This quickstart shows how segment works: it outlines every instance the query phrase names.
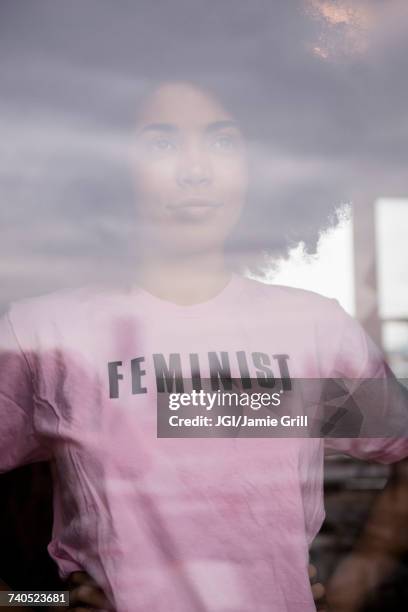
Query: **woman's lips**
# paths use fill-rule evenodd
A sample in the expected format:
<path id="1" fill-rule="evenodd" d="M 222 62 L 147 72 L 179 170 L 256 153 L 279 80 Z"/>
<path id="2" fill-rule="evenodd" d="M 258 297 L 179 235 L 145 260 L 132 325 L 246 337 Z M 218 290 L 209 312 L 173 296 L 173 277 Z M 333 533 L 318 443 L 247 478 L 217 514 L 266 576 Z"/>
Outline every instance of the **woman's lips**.
<path id="1" fill-rule="evenodd" d="M 216 212 L 222 205 L 221 203 L 210 200 L 194 198 L 194 199 L 183 200 L 173 204 L 169 204 L 168 206 L 172 219 L 177 222 L 184 223 L 203 223 L 212 220 L 216 214 Z"/>
<path id="2" fill-rule="evenodd" d="M 172 210 L 178 210 L 198 208 L 198 209 L 213 208 L 218 208 L 223 204 L 210 200 L 202 199 L 198 199 L 194 198 L 194 199 L 183 200 L 173 204 L 169 204 L 168 207 Z"/>

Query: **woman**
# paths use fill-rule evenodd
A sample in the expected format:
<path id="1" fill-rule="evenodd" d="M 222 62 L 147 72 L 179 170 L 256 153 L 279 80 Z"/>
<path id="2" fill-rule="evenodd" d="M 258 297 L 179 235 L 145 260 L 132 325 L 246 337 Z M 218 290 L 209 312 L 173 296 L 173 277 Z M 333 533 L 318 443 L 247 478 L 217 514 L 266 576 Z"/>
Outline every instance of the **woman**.
<path id="1" fill-rule="evenodd" d="M 131 158 L 137 198 L 137 265 L 132 282 L 125 287 L 91 287 L 61 292 L 12 304 L 1 324 L 2 471 L 39 459 L 53 459 L 55 509 L 53 537 L 48 549 L 64 579 L 72 573 L 86 571 L 103 590 L 116 612 L 143 610 L 212 611 L 306 611 L 315 609 L 307 572 L 308 549 L 324 518 L 322 493 L 323 441 L 290 431 L 287 437 L 238 437 L 229 430 L 184 429 L 181 435 L 167 423 L 160 427 L 161 399 L 209 384 L 212 392 L 232 390 L 237 382 L 246 391 L 257 388 L 271 394 L 287 381 L 334 378 L 391 380 L 379 351 L 335 301 L 307 291 L 263 284 L 237 274 L 238 267 L 249 260 L 255 235 L 243 244 L 243 219 L 250 217 L 249 196 L 252 172 L 245 136 L 237 119 L 213 92 L 192 82 L 164 82 L 151 90 L 139 108 Z M 390 462 L 408 455 L 405 439 L 332 440 L 332 446 L 360 457 Z"/>

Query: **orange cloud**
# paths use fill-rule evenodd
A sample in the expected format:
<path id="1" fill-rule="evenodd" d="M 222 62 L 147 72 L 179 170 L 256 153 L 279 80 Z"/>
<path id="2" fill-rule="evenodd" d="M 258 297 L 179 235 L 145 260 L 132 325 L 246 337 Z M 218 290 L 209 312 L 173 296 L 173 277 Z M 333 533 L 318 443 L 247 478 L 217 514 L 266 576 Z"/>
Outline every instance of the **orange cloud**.
<path id="1" fill-rule="evenodd" d="M 365 52 L 367 45 L 367 34 L 372 25 L 375 14 L 372 3 L 368 0 L 308 0 L 308 11 L 315 18 L 320 19 L 322 23 L 320 39 L 312 46 L 312 52 L 323 59 L 329 59 L 335 57 Z"/>

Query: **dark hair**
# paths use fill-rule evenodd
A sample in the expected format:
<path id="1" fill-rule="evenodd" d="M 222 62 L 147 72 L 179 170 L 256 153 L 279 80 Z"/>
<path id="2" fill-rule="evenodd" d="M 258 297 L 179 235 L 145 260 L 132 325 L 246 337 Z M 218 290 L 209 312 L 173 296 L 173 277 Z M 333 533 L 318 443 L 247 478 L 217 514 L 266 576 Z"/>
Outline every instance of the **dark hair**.
<path id="1" fill-rule="evenodd" d="M 177 71 L 156 78 L 145 79 L 142 85 L 138 83 L 137 91 L 122 128 L 130 135 L 134 126 L 138 110 L 151 92 L 164 82 L 187 82 L 215 96 L 238 120 L 248 143 L 250 166 L 250 187 L 248 201 L 241 218 L 226 244 L 226 254 L 231 267 L 241 271 L 247 270 L 262 277 L 270 267 L 274 259 L 287 256 L 290 249 L 303 242 L 306 253 L 315 253 L 320 233 L 338 222 L 336 209 L 347 200 L 340 186 L 337 193 L 333 193 L 332 181 L 322 176 L 318 183 L 307 176 L 289 176 L 276 185 L 276 172 L 272 172 L 274 161 L 280 146 L 287 160 L 300 155 L 306 164 L 314 149 L 305 147 L 299 152 L 295 145 L 289 146 L 282 137 L 282 133 L 274 115 L 273 98 L 264 95 L 261 84 L 236 74 L 223 77 L 206 74 L 198 75 Z M 132 192 L 129 175 L 122 183 L 121 188 L 125 186 Z M 128 210 L 135 211 L 132 205 Z"/>

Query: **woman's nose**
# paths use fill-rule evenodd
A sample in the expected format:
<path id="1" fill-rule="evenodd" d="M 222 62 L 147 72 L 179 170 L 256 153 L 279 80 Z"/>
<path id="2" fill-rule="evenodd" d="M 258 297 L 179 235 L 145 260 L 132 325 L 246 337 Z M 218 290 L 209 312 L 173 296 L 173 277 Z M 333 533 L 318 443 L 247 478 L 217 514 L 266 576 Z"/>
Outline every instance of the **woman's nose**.
<path id="1" fill-rule="evenodd" d="M 192 187 L 193 186 L 202 186 L 211 183 L 211 170 L 208 158 L 205 152 L 198 149 L 193 149 L 185 152 L 180 161 L 177 179 L 180 186 Z"/>

